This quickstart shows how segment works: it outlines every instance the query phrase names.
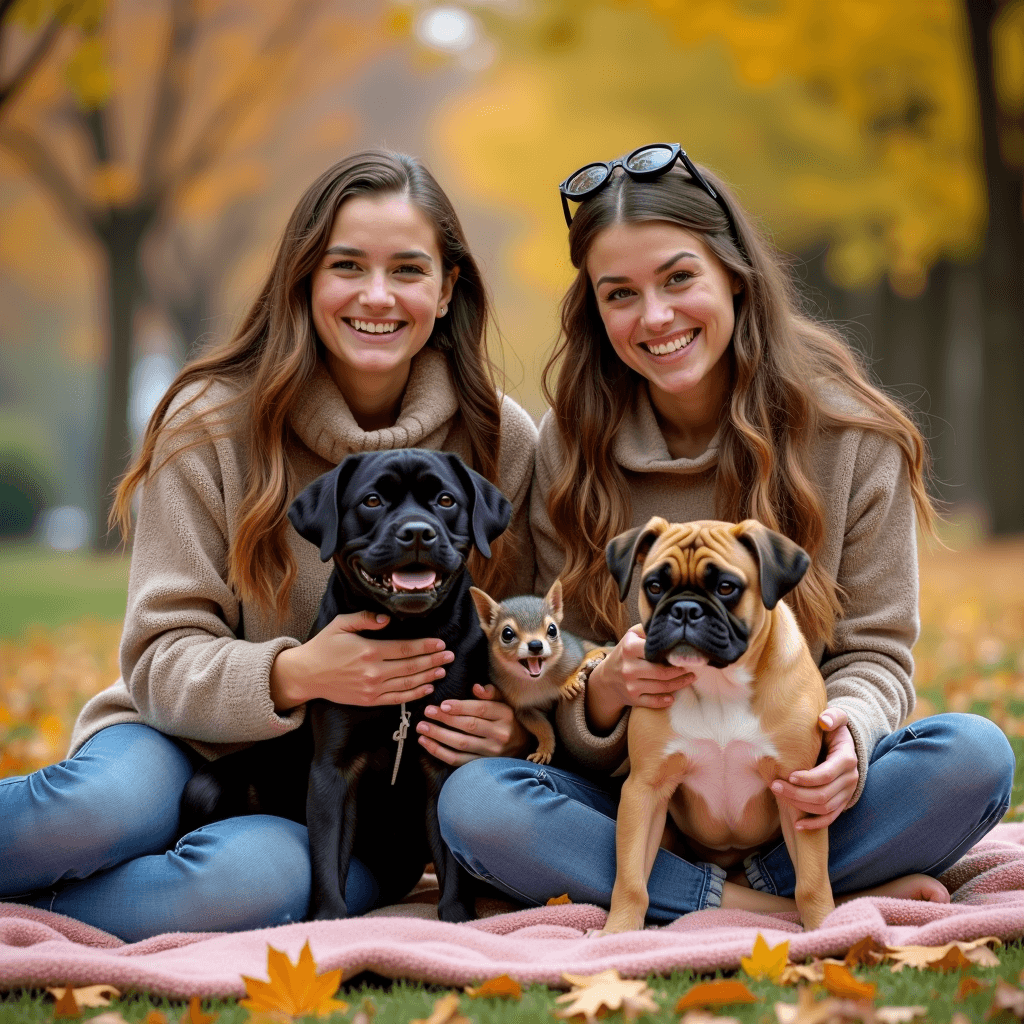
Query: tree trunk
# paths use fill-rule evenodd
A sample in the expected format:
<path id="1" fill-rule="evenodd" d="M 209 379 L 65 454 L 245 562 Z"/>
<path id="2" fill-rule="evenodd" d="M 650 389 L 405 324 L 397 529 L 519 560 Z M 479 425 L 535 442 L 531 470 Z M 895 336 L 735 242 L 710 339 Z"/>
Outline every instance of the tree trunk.
<path id="1" fill-rule="evenodd" d="M 1024 530 L 1024 401 L 1021 391 L 1024 380 L 1024 287 L 1024 218 L 1021 170 L 1005 165 L 1000 149 L 1001 117 L 994 89 L 991 37 L 992 23 L 1002 4 L 996 0 L 968 0 L 967 9 L 976 75 L 989 206 L 984 252 L 981 259 L 984 293 L 982 448 L 983 477 L 991 527 L 996 534 Z"/>

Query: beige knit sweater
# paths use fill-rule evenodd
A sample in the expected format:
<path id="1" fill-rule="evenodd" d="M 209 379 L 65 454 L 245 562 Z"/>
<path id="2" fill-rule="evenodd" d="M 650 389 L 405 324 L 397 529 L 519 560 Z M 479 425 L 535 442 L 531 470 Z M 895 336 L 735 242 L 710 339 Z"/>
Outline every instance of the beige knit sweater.
<path id="1" fill-rule="evenodd" d="M 847 429 L 821 433 L 813 453 L 815 478 L 824 501 L 825 539 L 815 559 L 845 590 L 844 613 L 829 651 L 819 642 L 811 648 L 824 676 L 829 705 L 845 709 L 857 752 L 860 778 L 854 802 L 862 792 L 870 756 L 878 741 L 898 726 L 914 707 L 912 647 L 918 635 L 918 576 L 914 510 L 907 474 L 897 445 L 873 431 Z M 614 441 L 614 456 L 626 474 L 632 497 L 631 527 L 644 524 L 654 514 L 675 522 L 715 518 L 714 485 L 718 454 L 717 437 L 698 459 L 674 459 L 669 453 L 645 389 Z M 541 421 L 530 520 L 538 561 L 537 593 L 543 593 L 564 565 L 564 554 L 547 513 L 546 499 L 563 456 L 557 428 L 549 411 Z M 595 768 L 616 767 L 625 756 L 625 715 L 607 737 L 590 732 L 582 698 L 559 706 L 558 725 L 567 747 L 585 764 Z M 605 642 L 568 607 L 564 627 L 588 639 Z M 636 573 L 627 600 L 630 622 L 639 622 Z M 848 413 L 855 410 L 849 402 L 836 400 Z"/>
<path id="2" fill-rule="evenodd" d="M 296 646 L 309 635 L 332 565 L 321 563 L 317 548 L 287 527 L 288 540 L 299 571 L 283 624 L 257 607 L 243 604 L 227 584 L 227 551 L 241 520 L 246 451 L 238 437 L 210 438 L 168 463 L 143 487 L 132 557 L 126 618 L 120 648 L 121 678 L 90 701 L 81 712 L 72 735 L 71 753 L 98 730 L 116 723 L 143 722 L 171 736 L 183 738 L 208 758 L 292 730 L 303 720 L 304 705 L 279 715 L 270 697 L 269 678 L 272 661 L 282 649 Z M 352 453 L 414 447 L 453 451 L 468 459 L 468 435 L 456 419 L 458 399 L 443 355 L 426 348 L 416 356 L 395 426 L 367 433 L 359 427 L 325 367 L 320 363 L 299 407 L 290 420 L 296 440 L 287 448 L 301 488 Z M 537 431 L 529 415 L 506 396 L 502 401 L 499 484 L 513 505 L 512 527 L 529 550 L 527 516 Z M 533 550 L 510 552 L 520 570 L 512 593 L 529 590 Z M 216 385 L 201 399 L 199 407 L 208 409 L 230 395 L 224 386 Z"/>

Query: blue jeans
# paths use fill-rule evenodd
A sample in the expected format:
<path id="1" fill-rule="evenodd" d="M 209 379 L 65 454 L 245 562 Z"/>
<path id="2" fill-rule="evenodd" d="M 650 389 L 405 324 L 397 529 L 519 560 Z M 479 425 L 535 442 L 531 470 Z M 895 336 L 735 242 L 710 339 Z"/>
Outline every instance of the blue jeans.
<path id="1" fill-rule="evenodd" d="M 855 892 L 910 873 L 941 874 L 1001 820 L 1009 806 L 1014 770 L 1014 754 L 1001 730 L 988 720 L 975 715 L 944 714 L 914 722 L 883 739 L 874 750 L 861 798 L 829 827 L 829 872 L 835 894 Z M 565 771 L 518 760 L 495 758 L 472 761 L 456 770 L 442 790 L 439 807 L 442 834 L 458 860 L 472 873 L 526 904 L 539 905 L 566 892 L 573 901 L 608 906 L 615 876 L 615 817 L 622 779 L 602 786 Z M 691 863 L 662 848 L 657 855 L 649 881 L 649 923 L 666 923 L 685 913 L 720 905 L 724 872 L 712 864 Z M 750 857 L 746 875 L 754 887 L 783 896 L 793 896 L 796 875 L 782 840 Z"/>
<path id="2" fill-rule="evenodd" d="M 219 821 L 179 838 L 179 804 L 183 788 L 202 759 L 186 746 L 143 724 L 123 724 L 109 727 L 92 736 L 70 759 L 26 776 L 0 779 L 0 897 L 72 916 L 130 942 L 169 931 L 232 931 L 264 927 L 303 919 L 310 898 L 311 871 L 306 827 L 289 820 L 262 814 Z M 379 887 L 370 871 L 353 857 L 344 895 L 351 914 L 362 913 L 376 905 Z"/>

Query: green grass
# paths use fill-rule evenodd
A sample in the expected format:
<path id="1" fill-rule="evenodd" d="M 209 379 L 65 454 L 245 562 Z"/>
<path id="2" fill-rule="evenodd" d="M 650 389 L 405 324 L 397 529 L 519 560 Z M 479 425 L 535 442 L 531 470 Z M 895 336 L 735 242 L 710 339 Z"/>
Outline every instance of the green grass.
<path id="1" fill-rule="evenodd" d="M 125 614 L 129 561 L 128 554 L 94 554 L 87 552 L 56 552 L 38 545 L 5 543 L 0 545 L 0 637 L 17 638 L 31 625 L 54 627 L 82 619 L 120 621 Z"/>
<path id="2" fill-rule="evenodd" d="M 1014 944 L 996 949 L 1002 963 L 996 968 L 972 968 L 968 973 L 987 987 L 959 1003 L 953 1000 L 962 973 L 919 972 L 909 967 L 894 975 L 888 965 L 854 969 L 859 980 L 877 983 L 876 1006 L 927 1006 L 929 1023 L 946 1024 L 954 1012 L 961 1012 L 971 1021 L 982 1021 L 991 1002 L 993 985 L 998 977 L 1016 985 L 1024 963 L 1024 946 Z M 378 978 L 371 984 L 357 977 L 338 995 L 350 1003 L 350 1010 L 321 1020 L 338 1022 L 350 1020 L 365 998 L 372 999 L 377 1011 L 373 1024 L 409 1024 L 410 1020 L 428 1018 L 434 1001 L 448 990 L 405 981 L 389 984 Z M 552 1024 L 558 991 L 537 985 L 527 988 L 520 1002 L 496 999 L 473 1000 L 463 995 L 459 1011 L 477 1024 Z M 752 980 L 742 974 L 738 976 L 762 1002 L 756 1004 L 727 1006 L 717 1011 L 747 1024 L 771 1024 L 775 1023 L 774 1002 L 796 1003 L 797 989 Z M 38 991 L 20 991 L 0 996 L 0 1024 L 47 1022 L 53 1020 L 53 1001 Z M 689 971 L 679 971 L 667 977 L 649 976 L 647 981 L 661 1010 L 643 1019 L 676 1024 L 675 1002 L 700 978 Z M 172 1024 L 177 1024 L 188 1004 L 135 994 L 112 1004 L 108 1009 L 118 1011 L 128 1022 L 141 1022 L 152 1008 L 163 1011 Z M 244 1024 L 249 1014 L 233 1000 L 204 1000 L 203 1010 L 219 1014 L 217 1024 Z M 608 1016 L 610 1024 L 622 1021 L 621 1013 Z M 83 1020 L 104 1011 L 84 1010 Z"/>

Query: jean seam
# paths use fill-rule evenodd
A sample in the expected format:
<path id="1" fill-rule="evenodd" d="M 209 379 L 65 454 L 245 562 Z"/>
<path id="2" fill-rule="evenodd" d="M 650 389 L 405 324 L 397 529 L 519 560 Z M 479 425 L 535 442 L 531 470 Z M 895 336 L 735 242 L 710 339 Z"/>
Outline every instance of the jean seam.
<path id="1" fill-rule="evenodd" d="M 1011 800 L 1009 799 L 1002 803 L 997 811 L 987 817 L 979 824 L 978 829 L 982 837 L 989 832 L 994 826 L 998 824 L 1008 811 Z M 921 873 L 931 875 L 934 868 L 940 861 L 937 860 L 927 867 L 922 869 Z M 963 841 L 966 841 L 966 836 Z"/>

